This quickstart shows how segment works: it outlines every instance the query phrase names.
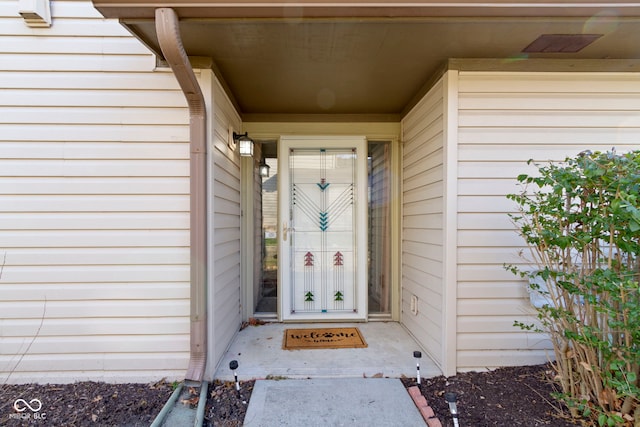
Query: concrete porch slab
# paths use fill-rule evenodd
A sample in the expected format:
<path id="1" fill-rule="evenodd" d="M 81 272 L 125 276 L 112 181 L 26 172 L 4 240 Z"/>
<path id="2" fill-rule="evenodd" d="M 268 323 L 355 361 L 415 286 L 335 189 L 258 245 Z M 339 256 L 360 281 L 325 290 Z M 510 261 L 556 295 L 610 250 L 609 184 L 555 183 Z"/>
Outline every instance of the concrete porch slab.
<path id="1" fill-rule="evenodd" d="M 387 378 L 326 378 L 306 380 L 258 380 L 255 384 L 244 421 L 244 427 L 325 426 L 424 426 L 425 422 L 400 380 Z"/>
<path id="2" fill-rule="evenodd" d="M 259 326 L 250 326 L 239 332 L 221 361 L 214 378 L 226 381 L 234 380 L 233 372 L 229 368 L 229 361 L 237 360 L 239 364 L 237 371 L 239 380 L 274 378 L 338 378 L 342 377 L 361 378 L 384 377 L 395 378 L 416 376 L 416 361 L 413 357 L 413 352 L 417 350 L 422 351 L 423 356 L 420 360 L 421 377 L 432 377 L 441 375 L 441 371 L 407 331 L 397 322 L 369 322 L 365 323 L 333 324 L 296 324 L 270 323 Z M 342 327 L 344 326 L 358 327 L 368 344 L 368 348 L 338 349 L 286 350 L 282 348 L 284 332 L 287 328 Z"/>

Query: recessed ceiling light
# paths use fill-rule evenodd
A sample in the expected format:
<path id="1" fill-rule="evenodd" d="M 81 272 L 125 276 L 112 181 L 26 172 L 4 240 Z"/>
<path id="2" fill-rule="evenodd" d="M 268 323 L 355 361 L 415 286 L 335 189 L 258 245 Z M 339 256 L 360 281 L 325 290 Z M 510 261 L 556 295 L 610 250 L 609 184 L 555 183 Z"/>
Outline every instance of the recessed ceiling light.
<path id="1" fill-rule="evenodd" d="M 602 36 L 602 34 L 543 34 L 525 48 L 522 52 L 529 53 L 574 53 L 581 50 Z"/>

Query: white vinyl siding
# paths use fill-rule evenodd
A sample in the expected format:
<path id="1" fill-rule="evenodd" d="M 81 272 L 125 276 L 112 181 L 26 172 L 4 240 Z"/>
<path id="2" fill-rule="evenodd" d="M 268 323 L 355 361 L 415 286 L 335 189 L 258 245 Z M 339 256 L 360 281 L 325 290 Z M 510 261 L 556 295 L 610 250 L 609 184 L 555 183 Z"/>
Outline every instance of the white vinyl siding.
<path id="1" fill-rule="evenodd" d="M 210 127 L 211 143 L 209 147 L 210 191 L 212 202 L 209 210 L 211 239 L 209 247 L 212 271 L 209 275 L 210 309 L 208 314 L 210 318 L 208 337 L 209 342 L 208 369 L 210 375 L 237 332 L 241 324 L 240 259 L 241 244 L 240 189 L 240 157 L 237 150 L 233 151 L 229 146 L 230 129 L 240 132 L 241 122 L 238 114 L 218 81 L 209 70 L 205 72 L 212 78 L 211 88 L 213 101 Z"/>
<path id="2" fill-rule="evenodd" d="M 52 1 L 52 28 L 28 28 L 17 13 L 17 1 L 0 0 L 0 337 L 0 383 L 12 372 L 9 382 L 70 382 L 78 380 L 135 381 L 184 377 L 189 355 L 189 120 L 186 102 L 173 75 L 168 70 L 154 71 L 155 58 L 115 20 L 104 20 L 88 1 Z"/>
<path id="3" fill-rule="evenodd" d="M 444 142 L 444 87 L 441 79 L 402 121 L 403 161 L 402 194 L 402 308 L 401 321 L 416 338 L 434 361 L 442 368 L 444 347 L 442 341 L 444 294 L 444 232 L 443 228 L 444 194 L 443 184 L 444 180 L 443 152 Z M 412 295 L 418 297 L 418 312 L 416 316 L 411 313 L 410 307 Z"/>
<path id="4" fill-rule="evenodd" d="M 514 320 L 527 321 L 531 310 L 524 282 L 505 270 L 502 264 L 523 262 L 518 253 L 523 245 L 507 215 L 515 206 L 504 195 L 517 191 L 516 178 L 518 174 L 535 172 L 535 168 L 526 164 L 527 159 L 543 162 L 573 156 L 586 149 L 606 151 L 614 147 L 619 152 L 640 148 L 640 75 L 636 73 L 525 73 L 461 72 L 459 76 L 458 183 L 458 370 L 465 370 L 544 362 L 548 356 L 548 342 L 538 334 L 526 333 L 513 326 Z"/>

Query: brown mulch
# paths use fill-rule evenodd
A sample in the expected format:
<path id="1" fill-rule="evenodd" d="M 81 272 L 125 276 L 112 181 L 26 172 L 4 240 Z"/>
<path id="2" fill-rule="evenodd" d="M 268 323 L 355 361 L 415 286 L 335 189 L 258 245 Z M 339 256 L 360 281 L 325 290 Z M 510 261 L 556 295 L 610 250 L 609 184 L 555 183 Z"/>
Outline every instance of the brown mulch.
<path id="1" fill-rule="evenodd" d="M 72 384 L 52 385 L 25 384 L 21 385 L 0 385 L 0 426 L 102 426 L 133 427 L 150 425 L 173 391 L 171 384 L 162 381 L 154 384 L 112 384 L 93 382 L 81 382 Z M 36 399 L 40 401 L 42 407 L 37 411 L 31 411 L 22 402 L 18 402 L 18 409 L 25 409 L 18 413 L 13 407 L 17 399 L 22 399 L 31 405 L 32 409 L 38 409 L 38 402 L 32 401 Z"/>
<path id="2" fill-rule="evenodd" d="M 501 426 L 515 426 L 538 427 L 544 426 L 563 427 L 581 426 L 580 422 L 568 419 L 569 413 L 550 395 L 558 390 L 552 381 L 553 371 L 549 365 L 536 365 L 532 366 L 502 368 L 486 372 L 478 372 L 460 373 L 456 376 L 447 378 L 442 376 L 422 380 L 419 386 L 428 403 L 445 427 L 454 426 L 453 421 L 444 395 L 448 392 L 456 393 L 460 425 L 478 427 Z M 416 385 L 415 379 L 402 379 L 406 387 Z"/>
<path id="3" fill-rule="evenodd" d="M 205 410 L 205 426 L 210 427 L 231 427 L 242 426 L 250 397 L 252 393 L 255 380 L 239 382 L 240 386 L 240 392 L 236 390 L 234 382 L 225 382 L 215 381 L 209 388 L 209 396 Z"/>
<path id="4" fill-rule="evenodd" d="M 111 384 L 87 382 L 65 385 L 0 385 L 0 426 L 22 426 L 26 425 L 59 426 L 148 426 L 159 412 L 172 392 L 172 385 L 165 382 L 150 384 Z M 581 424 L 562 417 L 558 411 L 560 405 L 550 396 L 555 389 L 551 379 L 552 371 L 548 365 L 503 368 L 488 372 L 461 373 L 453 377 L 439 377 L 421 380 L 420 389 L 444 427 L 454 426 L 444 396 L 445 392 L 456 392 L 460 424 L 465 427 L 512 426 L 540 427 L 544 426 L 563 427 L 573 427 Z M 240 394 L 236 391 L 234 382 L 217 382 L 210 385 L 205 412 L 205 425 L 230 427 L 242 425 L 255 381 L 240 382 Z M 13 405 L 17 398 L 42 400 L 42 408 L 39 413 L 46 416 L 46 420 L 38 419 L 21 420 L 16 418 Z M 405 387 L 416 385 L 415 378 L 402 378 Z"/>

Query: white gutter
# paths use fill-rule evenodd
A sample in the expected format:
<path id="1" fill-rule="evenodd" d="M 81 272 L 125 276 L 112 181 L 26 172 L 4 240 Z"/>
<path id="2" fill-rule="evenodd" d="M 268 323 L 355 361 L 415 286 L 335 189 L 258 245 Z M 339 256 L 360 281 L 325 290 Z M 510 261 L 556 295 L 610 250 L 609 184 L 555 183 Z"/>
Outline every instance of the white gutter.
<path id="1" fill-rule="evenodd" d="M 188 102 L 190 118 L 190 294 L 191 307 L 190 312 L 190 359 L 186 376 L 186 380 L 202 381 L 206 363 L 206 267 L 207 263 L 206 224 L 206 112 L 204 98 L 183 46 L 179 30 L 179 20 L 174 10 L 170 8 L 157 8 L 155 12 L 156 30 L 160 47 L 165 58 L 172 70 Z"/>

